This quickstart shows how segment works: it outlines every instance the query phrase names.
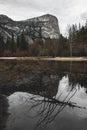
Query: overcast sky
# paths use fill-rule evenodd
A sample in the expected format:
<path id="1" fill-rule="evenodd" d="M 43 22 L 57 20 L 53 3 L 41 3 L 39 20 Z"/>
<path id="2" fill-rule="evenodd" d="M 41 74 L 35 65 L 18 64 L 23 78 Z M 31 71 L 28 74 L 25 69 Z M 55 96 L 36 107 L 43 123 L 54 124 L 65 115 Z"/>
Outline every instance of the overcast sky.
<path id="1" fill-rule="evenodd" d="M 56 16 L 58 19 L 59 20 L 60 32 L 64 34 L 64 35 L 66 34 L 66 30 L 68 24 L 79 23 L 79 22 L 84 23 L 87 19 L 87 0 L 0 0 L 0 14 L 4 14 L 9 16 L 10 17 L 15 20 L 22 20 L 38 16 L 45 14 L 49 14 L 48 13 Z"/>

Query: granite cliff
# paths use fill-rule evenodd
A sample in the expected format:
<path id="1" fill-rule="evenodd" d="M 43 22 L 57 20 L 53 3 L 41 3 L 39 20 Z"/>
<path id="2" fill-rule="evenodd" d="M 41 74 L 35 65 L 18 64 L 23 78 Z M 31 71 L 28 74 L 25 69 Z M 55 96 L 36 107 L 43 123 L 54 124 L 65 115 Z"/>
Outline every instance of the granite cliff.
<path id="1" fill-rule="evenodd" d="M 55 39 L 53 38 L 57 39 L 59 38 L 60 32 L 57 18 L 55 16 L 48 14 L 38 17 L 36 17 L 34 18 L 21 21 L 15 21 L 8 17 L 4 15 L 0 15 L 0 35 L 4 37 L 4 40 L 7 40 L 7 37 L 11 38 L 13 33 L 14 36 L 16 40 L 17 36 L 20 36 L 22 32 L 24 32 L 28 41 L 31 39 L 35 39 L 39 37 L 42 38 L 48 38 Z"/>

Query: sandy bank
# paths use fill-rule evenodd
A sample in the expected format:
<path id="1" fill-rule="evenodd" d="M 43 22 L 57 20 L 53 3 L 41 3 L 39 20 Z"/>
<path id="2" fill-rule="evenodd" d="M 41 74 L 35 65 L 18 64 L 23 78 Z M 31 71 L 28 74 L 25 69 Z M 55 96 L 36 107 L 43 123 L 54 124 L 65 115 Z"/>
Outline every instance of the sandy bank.
<path id="1" fill-rule="evenodd" d="M 48 61 L 46 60 L 51 61 L 87 61 L 87 57 L 53 57 L 55 58 L 49 57 L 0 57 L 0 60 L 44 60 Z"/>

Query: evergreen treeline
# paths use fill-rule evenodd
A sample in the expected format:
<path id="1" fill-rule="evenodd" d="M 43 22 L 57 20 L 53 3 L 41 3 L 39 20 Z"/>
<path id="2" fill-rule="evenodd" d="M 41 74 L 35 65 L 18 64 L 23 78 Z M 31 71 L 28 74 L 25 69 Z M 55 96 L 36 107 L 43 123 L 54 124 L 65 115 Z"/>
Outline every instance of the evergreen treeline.
<path id="1" fill-rule="evenodd" d="M 14 33 L 13 35 L 12 33 L 12 38 L 7 38 L 7 42 L 6 40 L 5 42 L 2 36 L 0 36 L 0 56 L 54 56 L 52 57 L 59 56 L 87 56 L 87 24 L 86 22 L 85 26 L 81 26 L 80 23 L 78 27 L 76 24 L 69 27 L 68 32 L 68 38 L 65 37 L 61 34 L 59 38 L 60 39 L 50 39 L 50 38 L 43 40 L 42 37 L 41 30 L 40 32 L 39 37 L 35 39 L 34 34 L 32 34 L 33 39 L 33 43 L 29 44 L 26 39 L 26 35 L 23 31 L 22 34 L 15 39 Z M 41 25 L 39 29 L 42 30 L 41 29 Z M 28 31 L 29 34 L 30 36 L 30 32 Z"/>
<path id="2" fill-rule="evenodd" d="M 71 26 L 68 31 L 69 35 L 68 39 L 68 43 L 70 47 L 70 56 L 87 56 L 87 21 L 84 26 L 81 26 L 79 22 L 79 26 L 75 25 L 77 24 Z"/>
<path id="3" fill-rule="evenodd" d="M 50 38 L 43 40 L 41 34 L 39 35 L 41 36 L 36 39 L 33 39 L 33 43 L 29 44 L 26 39 L 26 35 L 23 31 L 22 34 L 20 36 L 19 35 L 15 41 L 15 37 L 13 33 L 11 38 L 7 38 L 7 40 L 5 43 L 3 38 L 4 37 L 0 36 L 0 56 L 55 56 L 60 55 L 61 57 L 64 53 L 61 50 L 64 48 L 62 47 L 67 47 L 66 41 L 67 42 L 66 38 L 64 38 L 61 34 L 60 39 L 50 39 Z"/>
<path id="4" fill-rule="evenodd" d="M 23 32 L 20 36 L 19 35 L 15 41 L 14 33 L 13 35 L 12 33 L 12 38 L 10 39 L 11 38 L 7 38 L 7 40 L 5 43 L 3 38 L 4 37 L 0 36 L 0 56 L 16 56 L 17 54 L 18 53 L 26 51 L 27 52 L 29 45 L 28 47 L 28 42 L 27 42 L 24 34 Z"/>

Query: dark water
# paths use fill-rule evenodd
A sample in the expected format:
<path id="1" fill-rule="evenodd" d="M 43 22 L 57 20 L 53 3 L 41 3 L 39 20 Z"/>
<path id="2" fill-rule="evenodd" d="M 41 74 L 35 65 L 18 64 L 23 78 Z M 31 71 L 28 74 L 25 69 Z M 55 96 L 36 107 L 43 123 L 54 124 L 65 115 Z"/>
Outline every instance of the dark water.
<path id="1" fill-rule="evenodd" d="M 14 86 L 8 85 L 0 88 L 0 130 L 87 130 L 87 73 L 86 62 L 81 62 L 75 63 L 69 62 L 71 63 L 62 62 L 62 63 L 52 63 L 52 67 L 55 64 L 55 68 L 49 68 L 49 70 L 42 70 L 44 69 L 36 70 L 30 70 L 22 77 L 18 79 L 14 82 Z M 11 88 L 14 87 L 14 89 Z M 12 82 L 11 80 L 10 83 Z"/>

